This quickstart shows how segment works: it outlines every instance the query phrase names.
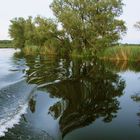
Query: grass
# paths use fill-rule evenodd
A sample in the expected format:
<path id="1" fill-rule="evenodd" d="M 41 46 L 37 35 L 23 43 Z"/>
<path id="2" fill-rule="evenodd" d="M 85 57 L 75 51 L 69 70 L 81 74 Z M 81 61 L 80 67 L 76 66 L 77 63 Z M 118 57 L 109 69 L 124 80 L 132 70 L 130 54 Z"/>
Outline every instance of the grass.
<path id="1" fill-rule="evenodd" d="M 140 61 L 140 46 L 114 46 L 116 47 L 111 47 L 106 49 L 100 53 L 99 52 L 99 57 L 102 59 L 112 60 L 116 60 L 131 61 Z"/>
<path id="2" fill-rule="evenodd" d="M 26 46 L 26 47 L 22 49 L 22 52 L 26 55 L 33 55 L 37 54 L 46 55 L 56 55 L 56 51 L 52 48 L 53 49 L 48 49 L 48 48 L 44 46 L 40 47 L 36 46 Z"/>
<path id="3" fill-rule="evenodd" d="M 97 54 L 100 59 L 108 60 L 121 61 L 140 61 L 140 46 L 137 46 L 133 45 L 135 46 L 130 45 L 126 46 L 127 45 L 120 45 L 122 46 L 117 46 L 108 48 Z M 54 56 L 59 55 L 55 49 L 56 48 L 49 48 L 44 46 L 40 47 L 36 46 L 26 46 L 23 50 L 23 52 L 27 55 L 33 55 L 37 54 L 46 55 L 50 55 Z M 92 57 L 93 57 L 92 50 L 86 50 L 81 53 L 75 50 L 73 50 L 70 54 L 69 52 L 69 56 L 76 57 L 86 57 L 84 58 L 89 57 L 87 58 Z"/>
<path id="4" fill-rule="evenodd" d="M 22 51 L 24 54 L 29 55 L 33 55 L 38 53 L 39 51 L 39 47 L 37 46 L 27 46 L 23 48 Z"/>
<path id="5" fill-rule="evenodd" d="M 70 56 L 76 58 L 74 57 L 79 58 L 89 58 L 94 57 L 93 50 L 94 49 L 90 49 L 89 47 L 89 49 L 85 49 L 82 51 L 76 50 L 76 49 L 72 51 L 71 50 Z"/>

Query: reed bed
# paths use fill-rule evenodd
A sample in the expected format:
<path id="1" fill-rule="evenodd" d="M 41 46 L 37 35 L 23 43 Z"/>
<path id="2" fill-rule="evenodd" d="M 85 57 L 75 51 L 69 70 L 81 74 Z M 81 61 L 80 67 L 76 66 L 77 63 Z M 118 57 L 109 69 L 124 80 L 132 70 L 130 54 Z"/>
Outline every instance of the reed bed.
<path id="1" fill-rule="evenodd" d="M 114 46 L 116 47 L 111 47 L 106 49 L 99 54 L 99 56 L 101 59 L 116 60 L 131 61 L 140 61 L 140 46 Z"/>

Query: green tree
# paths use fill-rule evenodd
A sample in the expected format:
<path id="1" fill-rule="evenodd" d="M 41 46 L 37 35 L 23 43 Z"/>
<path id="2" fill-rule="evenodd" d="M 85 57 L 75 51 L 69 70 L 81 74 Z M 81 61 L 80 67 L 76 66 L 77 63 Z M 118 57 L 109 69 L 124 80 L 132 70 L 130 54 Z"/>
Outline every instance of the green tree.
<path id="1" fill-rule="evenodd" d="M 32 18 L 31 16 L 26 19 L 22 18 L 16 18 L 12 20 L 11 19 L 11 24 L 9 30 L 10 35 L 13 40 L 14 44 L 17 48 L 23 48 L 27 46 L 29 47 L 32 46 L 37 46 L 43 50 L 47 48 L 48 50 L 52 50 L 51 49 L 58 53 L 59 53 L 62 51 L 68 50 L 66 46 L 68 46 L 68 42 L 69 43 L 64 31 L 62 30 L 58 30 L 57 24 L 54 20 L 39 16 Z"/>
<path id="2" fill-rule="evenodd" d="M 35 40 L 35 26 L 33 22 L 33 20 L 31 16 L 30 15 L 27 19 L 21 18 L 16 18 L 12 20 L 11 19 L 11 24 L 9 29 L 9 33 L 12 39 L 13 39 L 14 45 L 14 46 L 19 48 L 23 48 L 27 45 L 33 45 Z"/>
<path id="3" fill-rule="evenodd" d="M 26 23 L 25 19 L 20 17 L 21 18 L 15 18 L 10 21 L 11 23 L 9 30 L 9 33 L 11 37 L 13 40 L 14 46 L 18 48 L 23 48 L 25 45 L 25 33 L 24 35 L 25 31 L 25 21 Z"/>
<path id="4" fill-rule="evenodd" d="M 35 31 L 36 28 L 34 24 L 34 21 L 32 17 L 30 15 L 25 21 L 25 28 L 24 32 L 25 40 L 25 47 L 27 45 L 31 46 L 29 45 L 37 45 L 35 44 L 36 38 L 36 31 L 35 33 L 36 29 Z"/>
<path id="5" fill-rule="evenodd" d="M 58 30 L 58 27 L 57 22 L 51 19 L 46 18 L 38 16 L 37 16 L 34 21 L 34 23 L 36 27 L 36 32 L 35 30 L 36 36 L 36 44 L 39 46 L 43 47 L 43 46 L 48 48 L 49 49 L 53 49 L 51 48 L 55 49 L 56 52 L 59 53 L 62 51 L 64 52 L 62 53 L 66 53 L 64 51 L 68 50 L 68 48 L 66 48 L 66 44 L 68 47 L 68 42 L 69 44 L 67 37 L 65 36 L 65 32 L 62 30 Z"/>
<path id="6" fill-rule="evenodd" d="M 52 19 L 42 18 L 44 17 L 37 16 L 34 21 L 36 28 L 36 41 L 39 46 L 43 46 L 45 43 L 46 42 L 51 39 L 52 39 L 52 38 L 54 35 L 57 29 L 57 25 L 55 23 Z"/>
<path id="7" fill-rule="evenodd" d="M 116 43 L 121 37 L 121 36 L 124 32 L 125 34 L 126 28 L 123 21 L 117 18 L 121 15 L 123 10 L 122 9 L 123 5 L 122 0 L 75 0 L 77 1 L 71 0 L 54 0 L 51 5 L 51 7 L 54 13 L 58 20 L 61 24 L 67 35 L 68 35 L 73 47 L 77 48 L 79 50 L 83 50 L 87 48 L 91 48 L 94 53 L 98 50 L 112 45 Z"/>

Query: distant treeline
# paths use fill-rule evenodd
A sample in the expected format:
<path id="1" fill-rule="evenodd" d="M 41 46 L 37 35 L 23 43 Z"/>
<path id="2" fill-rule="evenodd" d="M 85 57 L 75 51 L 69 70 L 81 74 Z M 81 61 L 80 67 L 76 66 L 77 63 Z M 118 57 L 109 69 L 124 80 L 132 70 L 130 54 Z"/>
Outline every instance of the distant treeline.
<path id="1" fill-rule="evenodd" d="M 13 47 L 12 40 L 0 40 L 0 48 L 12 48 Z"/>
<path id="2" fill-rule="evenodd" d="M 121 46 L 140 46 L 140 44 L 136 44 L 124 43 L 126 44 L 121 44 Z"/>
<path id="3" fill-rule="evenodd" d="M 12 43 L 12 40 L 0 40 L 0 44 L 8 44 Z"/>

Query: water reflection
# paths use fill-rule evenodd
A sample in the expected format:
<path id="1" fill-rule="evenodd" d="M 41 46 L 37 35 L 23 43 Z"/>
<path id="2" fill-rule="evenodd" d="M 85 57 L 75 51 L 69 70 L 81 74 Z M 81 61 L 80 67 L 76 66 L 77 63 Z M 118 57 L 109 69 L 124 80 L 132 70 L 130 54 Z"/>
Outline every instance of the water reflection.
<path id="1" fill-rule="evenodd" d="M 140 93 L 137 93 L 131 96 L 131 98 L 132 100 L 138 103 L 140 103 Z M 138 111 L 137 116 L 140 117 L 140 112 L 139 113 Z M 140 127 L 140 121 L 139 119 L 139 124 L 138 124 Z"/>
<path id="2" fill-rule="evenodd" d="M 50 85 L 46 87 L 46 90 L 54 96 L 58 97 L 63 99 L 61 101 L 56 103 L 55 105 L 51 106 L 49 110 L 51 114 L 55 114 L 53 116 L 56 120 L 59 116 L 60 117 L 60 121 L 59 122 L 61 131 L 63 135 L 64 136 L 71 131 L 78 128 L 88 125 L 97 119 L 97 118 L 102 117 L 104 122 L 108 122 L 112 121 L 113 118 L 116 117 L 118 109 L 120 108 L 119 105 L 119 101 L 118 103 L 117 96 L 123 95 L 122 94 L 124 87 L 124 82 L 120 80 L 118 76 L 109 72 L 109 71 L 104 70 L 106 69 L 101 65 L 96 64 L 92 67 L 91 65 L 85 65 L 81 69 L 80 77 L 76 77 L 72 79 L 64 80 L 56 84 Z"/>
<path id="3" fill-rule="evenodd" d="M 75 59 L 76 60 L 66 59 L 50 58 L 38 56 L 39 57 L 26 57 L 26 62 L 29 69 L 27 72 L 27 76 L 28 82 L 34 84 L 41 85 L 45 83 L 51 82 L 53 83 L 42 87 L 42 88 L 38 89 L 44 91 L 47 93 L 49 92 L 51 98 L 58 98 L 61 100 L 56 103 L 50 106 L 48 112 L 56 121 L 58 118 L 61 132 L 63 137 L 70 132 L 78 128 L 83 127 L 92 123 L 98 118 L 102 118 L 103 122 L 111 122 L 113 118 L 117 117 L 117 112 L 120 108 L 120 104 L 117 98 L 122 95 L 125 84 L 123 80 L 116 74 L 108 70 L 102 62 L 93 60 L 89 60 Z M 36 101 L 32 98 L 29 103 L 31 112 L 35 112 Z M 59 79 L 61 82 L 52 82 Z"/>
<path id="4" fill-rule="evenodd" d="M 140 102 L 140 94 L 138 93 L 131 96 L 131 98 L 136 102 Z"/>
<path id="5" fill-rule="evenodd" d="M 30 111 L 33 113 L 35 112 L 36 100 L 32 97 L 29 102 Z"/>
<path id="6" fill-rule="evenodd" d="M 104 61 L 104 62 L 106 66 L 107 67 L 112 70 L 118 72 L 126 72 L 128 70 L 135 72 L 139 72 L 140 70 L 140 63 L 139 62 L 131 61 L 121 61 L 117 60 L 119 61 Z"/>

